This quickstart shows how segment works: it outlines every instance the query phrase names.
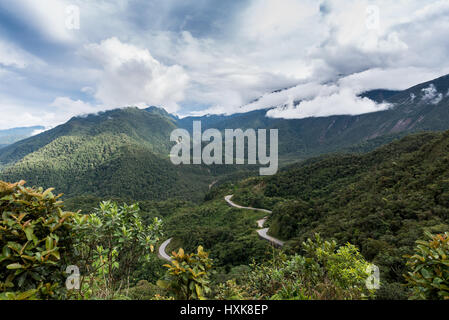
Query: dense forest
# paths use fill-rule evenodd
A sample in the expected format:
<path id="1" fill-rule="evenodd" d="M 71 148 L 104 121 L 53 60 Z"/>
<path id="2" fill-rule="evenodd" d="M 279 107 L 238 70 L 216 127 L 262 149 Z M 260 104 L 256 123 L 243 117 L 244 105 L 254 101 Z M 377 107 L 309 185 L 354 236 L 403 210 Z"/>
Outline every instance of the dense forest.
<path id="1" fill-rule="evenodd" d="M 12 184 L 0 182 L 0 208 L 2 215 L 0 222 L 0 239 L 3 247 L 0 256 L 0 299 L 16 300 L 39 299 L 146 299 L 157 300 L 183 299 L 251 300 L 266 299 L 322 300 L 343 299 L 376 299 L 379 283 L 370 273 L 371 264 L 352 243 L 340 244 L 336 241 L 323 239 L 318 233 L 304 241 L 296 253 L 283 252 L 273 248 L 266 253 L 261 240 L 251 239 L 244 243 L 245 248 L 223 246 L 212 255 L 201 244 L 196 250 L 188 251 L 180 249 L 173 252 L 171 262 L 164 264 L 154 255 L 155 246 L 164 236 L 164 220 L 151 216 L 161 214 L 167 217 L 170 211 L 177 208 L 192 208 L 192 204 L 180 202 L 176 204 L 162 203 L 149 205 L 146 209 L 153 208 L 152 214 L 142 212 L 138 204 L 128 205 L 105 200 L 87 214 L 64 211 L 60 196 L 54 195 L 52 189 L 45 190 L 25 187 L 25 181 Z M 427 233 L 425 240 L 418 241 L 413 253 L 403 258 L 408 268 L 403 291 L 411 299 L 449 299 L 447 260 L 449 249 L 449 233 L 434 235 Z M 220 221 L 220 225 L 238 226 L 239 230 L 233 234 L 251 230 L 251 224 L 244 221 L 248 218 L 257 218 L 241 211 L 243 219 L 228 211 L 235 220 Z M 233 233 L 223 229 L 207 239 L 200 236 L 200 241 L 212 247 L 218 243 L 233 244 L 227 238 Z M 218 200 L 194 210 L 199 216 L 202 211 L 215 217 L 209 222 L 211 226 L 223 218 L 218 214 L 220 210 Z M 222 263 L 232 264 L 246 262 L 242 254 L 251 254 L 258 258 L 258 252 L 261 258 L 226 269 Z M 180 236 L 180 241 L 189 241 L 190 237 Z M 174 232 L 179 232 L 177 227 L 166 228 Z M 257 248 L 248 252 L 246 246 L 253 246 Z M 189 224 L 182 229 L 189 229 Z"/>
<path id="2" fill-rule="evenodd" d="M 415 241 L 426 238 L 426 233 L 439 234 L 449 231 L 448 198 L 449 191 L 448 176 L 449 133 L 425 133 L 408 136 L 366 154 L 340 154 L 324 156 L 287 167 L 274 176 L 262 178 L 254 176 L 244 179 L 239 175 L 214 184 L 201 203 L 173 199 L 162 201 L 143 200 L 139 202 L 140 216 L 143 222 L 149 224 L 156 218 L 163 221 L 164 239 L 173 237 L 167 252 L 177 251 L 181 247 L 187 252 L 193 252 L 201 245 L 214 262 L 214 272 L 210 280 L 217 284 L 240 279 L 254 262 L 259 266 L 275 258 L 276 263 L 293 255 L 304 254 L 303 243 L 319 234 L 340 246 L 350 243 L 357 247 L 364 259 L 380 267 L 382 285 L 375 295 L 378 299 L 407 299 L 411 294 L 406 285 L 407 261 L 404 256 L 414 253 Z M 272 248 L 270 244 L 258 238 L 256 222 L 267 214 L 261 212 L 235 209 L 225 204 L 224 197 L 229 194 L 234 194 L 234 201 L 242 205 L 271 209 L 273 213 L 268 220 L 269 234 L 287 241 L 286 246 L 281 250 Z M 133 280 L 147 280 L 147 290 L 159 292 L 154 283 L 164 275 L 163 261 L 152 259 L 135 272 Z M 66 209 L 73 211 L 81 210 L 85 213 L 94 212 L 101 202 L 110 198 L 90 195 L 68 199 L 65 203 Z M 123 203 L 126 199 L 115 197 L 114 202 Z"/>
<path id="3" fill-rule="evenodd" d="M 316 233 L 321 233 L 335 239 L 341 244 L 349 242 L 358 246 L 365 257 L 381 267 L 385 297 L 390 298 L 401 296 L 405 263 L 402 258 L 404 254 L 410 254 L 416 240 L 422 237 L 426 231 L 434 233 L 449 231 L 449 131 L 441 134 L 428 133 L 409 136 L 369 153 L 361 155 L 337 155 L 315 159 L 287 168 L 277 175 L 265 179 L 255 178 L 244 181 L 236 186 L 236 200 L 246 205 L 272 209 L 273 213 L 269 220 L 271 235 L 287 240 L 289 251 L 294 252 L 300 249 L 302 241 Z"/>
<path id="4" fill-rule="evenodd" d="M 323 139 L 314 150 L 309 148 L 315 138 L 298 143 L 308 151 L 296 154 L 290 152 L 307 126 L 290 131 L 281 142 L 281 169 L 275 176 L 259 177 L 254 166 L 173 166 L 169 159 L 169 133 L 186 122 L 153 107 L 146 110 L 127 108 L 72 119 L 66 124 L 0 149 L 0 180 L 8 182 L 0 182 L 0 240 L 1 246 L 0 299 L 112 299 L 443 299 L 448 296 L 447 235 L 449 224 L 449 132 L 429 132 L 407 135 L 407 130 L 365 139 L 360 135 L 350 144 L 337 144 L 339 153 L 328 153 L 335 141 Z M 240 205 L 271 210 L 266 225 L 269 235 L 285 241 L 283 248 L 276 248 L 259 237 L 257 221 L 265 217 L 267 213 L 230 207 L 223 199 L 228 195 L 234 195 L 233 201 Z M 80 291 L 64 290 L 62 270 L 76 260 L 84 276 Z M 373 290 L 366 286 L 367 268 L 373 264 L 380 268 L 381 288 Z M 243 124 L 245 115 L 237 115 L 223 121 L 222 116 L 210 117 L 207 125 Z M 162 260 L 154 253 L 163 240 L 173 238 L 166 251 L 172 255 L 171 263 Z M 372 92 L 374 96 L 392 99 L 405 99 L 404 93 Z M 350 118 L 339 118 L 344 139 Z M 430 263 L 425 259 L 430 253 L 434 258 Z"/>
<path id="5" fill-rule="evenodd" d="M 281 166 L 294 163 L 334 152 L 362 153 L 371 151 L 398 138 L 417 131 L 441 131 L 449 129 L 449 120 L 448 96 L 444 96 L 436 103 L 427 100 L 425 93 L 430 86 L 439 92 L 447 92 L 449 88 L 449 75 L 400 91 L 377 90 L 366 92 L 362 96 L 389 103 L 393 106 L 383 111 L 354 116 L 339 116 L 299 119 L 274 119 L 266 116 L 268 109 L 228 115 L 213 115 L 179 118 L 158 107 L 143 109 L 128 107 L 73 118 L 65 124 L 0 149 L 0 179 L 7 181 L 16 181 L 24 179 L 31 185 L 56 188 L 68 198 L 88 195 L 125 198 L 131 200 L 162 200 L 174 197 L 199 201 L 213 181 L 226 179 L 230 175 L 252 171 L 246 166 L 173 166 L 169 160 L 169 153 L 171 148 L 170 133 L 177 128 L 184 128 L 191 132 L 193 120 L 201 121 L 203 130 L 214 128 L 222 131 L 226 129 L 279 129 L 279 160 Z"/>

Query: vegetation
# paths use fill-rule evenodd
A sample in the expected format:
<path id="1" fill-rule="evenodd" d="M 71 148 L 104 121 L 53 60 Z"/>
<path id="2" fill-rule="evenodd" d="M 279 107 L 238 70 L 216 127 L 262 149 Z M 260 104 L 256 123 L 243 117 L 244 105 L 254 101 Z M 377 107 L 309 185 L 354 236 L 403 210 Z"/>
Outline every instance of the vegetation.
<path id="1" fill-rule="evenodd" d="M 354 245 L 347 243 L 338 247 L 337 242 L 324 240 L 317 234 L 301 243 L 301 253 L 288 254 L 274 250 L 270 260 L 253 261 L 249 266 L 228 264 L 228 269 L 216 265 L 201 245 L 195 253 L 187 254 L 182 248 L 172 254 L 172 263 L 164 265 L 167 270 L 164 275 L 157 275 L 158 264 L 152 260 L 154 247 L 161 235 L 161 221 L 156 217 L 147 225 L 137 204 L 120 206 L 113 202 L 102 202 L 99 207 L 88 215 L 63 211 L 60 196 L 54 196 L 51 190 L 25 188 L 23 181 L 13 184 L 0 182 L 0 207 L 1 211 L 0 236 L 2 251 L 0 258 L 0 299 L 222 299 L 291 299 L 298 300 L 321 299 L 372 299 L 377 292 L 367 285 L 370 274 L 370 264 Z M 419 241 L 414 255 L 407 256 L 407 265 L 410 270 L 405 277 L 411 290 L 410 299 L 448 299 L 449 264 L 447 260 L 449 249 L 449 233 L 432 236 L 428 233 L 429 241 Z M 63 273 L 70 264 L 79 266 L 81 276 L 78 288 L 63 288 L 68 275 Z M 151 281 L 144 270 L 154 270 Z M 217 262 L 223 265 L 223 256 L 217 255 Z M 159 205 L 161 212 L 167 206 Z"/>
<path id="2" fill-rule="evenodd" d="M 71 236 L 75 223 L 76 214 L 62 211 L 62 202 L 58 200 L 60 196 L 54 196 L 51 189 L 46 190 L 29 188 L 24 187 L 25 182 L 10 184 L 0 181 L 0 245 L 1 249 L 0 258 L 0 299 L 46 299 L 62 297 L 65 289 L 63 285 L 65 278 L 63 266 L 71 259 L 73 252 L 73 245 Z"/>
<path id="3" fill-rule="evenodd" d="M 354 117 L 348 116 L 294 120 L 265 118 L 266 111 L 203 118 L 203 128 L 280 128 L 280 151 L 283 163 L 307 160 L 285 167 L 273 177 L 254 177 L 252 169 L 221 166 L 173 166 L 168 159 L 170 131 L 177 127 L 189 128 L 193 118 L 178 119 L 155 108 L 144 110 L 130 108 L 70 119 L 68 123 L 0 150 L 0 178 L 9 181 L 27 180 L 30 185 L 52 186 L 65 193 L 65 208 L 78 213 L 64 211 L 61 195 L 55 196 L 51 189 L 25 188 L 23 182 L 12 184 L 0 182 L 0 299 L 174 299 L 448 299 L 449 164 L 449 133 L 422 133 L 395 140 L 412 131 L 448 129 L 447 98 L 431 108 L 421 102 L 411 105 L 406 101 L 412 92 L 418 97 L 423 85 L 403 92 L 370 92 L 371 96 L 396 103 L 395 108 L 382 112 Z M 266 213 L 231 208 L 222 199 L 228 194 L 235 194 L 233 200 L 242 205 L 273 210 L 268 220 L 269 234 L 287 242 L 282 250 L 274 249 L 255 232 L 257 220 L 265 217 Z M 173 237 L 169 250 L 175 251 L 173 264 L 164 266 L 152 251 L 162 236 Z M 82 274 L 80 290 L 67 292 L 64 287 L 66 266 L 77 264 Z M 380 267 L 381 289 L 374 292 L 366 288 L 367 268 L 372 263 Z M 434 82 L 439 91 L 447 87 L 447 77 Z M 352 153 L 310 157 L 338 150 L 346 150 Z M 429 240 L 416 242 L 427 234 L 434 234 Z"/>
<path id="4" fill-rule="evenodd" d="M 251 270 L 237 285 L 235 281 L 228 281 L 226 285 L 220 286 L 217 296 L 221 299 L 261 299 L 284 300 L 320 300 L 364 299 L 374 297 L 374 290 L 367 289 L 366 282 L 369 276 L 368 271 L 369 263 L 365 260 L 354 246 L 349 243 L 337 249 L 336 241 L 323 241 L 319 235 L 315 235 L 315 239 L 309 239 L 303 243 L 304 255 L 287 256 L 283 254 L 276 256 L 268 263 L 251 265 Z"/>
<path id="5" fill-rule="evenodd" d="M 414 255 L 408 257 L 407 265 L 412 270 L 405 276 L 409 285 L 413 290 L 412 299 L 447 300 L 449 300 L 449 232 L 444 234 L 434 235 L 426 234 L 428 241 L 418 240 Z"/>
<path id="6" fill-rule="evenodd" d="M 97 197 L 105 199 L 118 198 L 127 201 L 181 199 L 200 202 L 211 183 L 218 176 L 223 177 L 231 173 L 246 172 L 248 167 L 187 165 L 175 166 L 168 160 L 171 147 L 170 134 L 176 128 L 175 119 L 168 115 L 151 109 L 148 111 L 135 108 L 124 108 L 85 117 L 77 117 L 58 127 L 5 148 L 0 153 L 0 179 L 7 181 L 16 181 L 20 179 L 26 179 L 30 185 L 51 186 L 64 193 L 65 199 L 77 197 Z"/>
<path id="7" fill-rule="evenodd" d="M 425 236 L 423 232 L 441 233 L 449 230 L 449 157 L 449 132 L 442 134 L 430 133 L 408 136 L 401 140 L 380 148 L 370 153 L 361 155 L 338 155 L 309 160 L 301 164 L 294 165 L 271 177 L 249 179 L 237 185 L 234 191 L 236 202 L 245 205 L 262 207 L 274 210 L 269 220 L 271 235 L 288 241 L 287 252 L 294 253 L 300 251 L 302 242 L 316 233 L 326 234 L 336 239 L 338 244 L 349 242 L 358 246 L 363 256 L 380 267 L 383 285 L 377 296 L 387 299 L 407 298 L 403 275 L 406 271 L 405 261 L 401 256 L 412 253 L 415 241 Z"/>
<path id="8" fill-rule="evenodd" d="M 80 289 L 76 293 L 78 297 L 87 298 L 91 297 L 112 299 L 116 294 L 120 295 L 124 289 L 129 289 L 133 271 L 144 262 L 150 260 L 150 255 L 154 250 L 154 246 L 161 235 L 162 222 L 155 217 L 150 225 L 144 224 L 139 213 L 139 207 L 135 204 L 130 206 L 126 205 L 120 206 L 112 202 L 103 202 L 98 209 L 89 215 L 81 216 L 77 219 L 73 235 L 75 239 L 74 248 L 74 255 L 81 272 Z"/>
<path id="9" fill-rule="evenodd" d="M 209 254 L 203 250 L 203 247 L 199 246 L 196 253 L 189 254 L 185 254 L 183 249 L 179 249 L 178 253 L 174 252 L 173 251 L 171 265 L 165 265 L 168 269 L 166 279 L 157 281 L 159 286 L 170 291 L 176 299 L 183 300 L 204 300 L 211 290 L 209 286 L 210 282 L 209 277 L 209 272 L 212 268 L 212 261 L 209 257 Z"/>

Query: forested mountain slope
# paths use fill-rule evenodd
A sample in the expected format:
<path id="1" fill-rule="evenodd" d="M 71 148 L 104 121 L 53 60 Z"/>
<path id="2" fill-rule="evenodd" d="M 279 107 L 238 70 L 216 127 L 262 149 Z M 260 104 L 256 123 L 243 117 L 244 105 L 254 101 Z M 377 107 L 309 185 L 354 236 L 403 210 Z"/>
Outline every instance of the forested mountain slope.
<path id="1" fill-rule="evenodd" d="M 267 109 L 232 115 L 211 115 L 200 117 L 189 117 L 178 120 L 178 125 L 191 130 L 193 120 L 201 120 L 204 129 L 215 128 L 222 130 L 229 128 L 248 128 L 279 129 L 279 152 L 283 157 L 303 158 L 349 148 L 353 145 L 363 143 L 367 146 L 376 147 L 391 141 L 395 138 L 412 132 L 427 131 L 443 131 L 449 129 L 449 75 L 413 87 L 404 91 L 374 90 L 361 95 L 378 102 L 387 102 L 391 104 L 391 108 L 387 110 L 378 112 L 353 116 L 346 115 L 303 119 L 275 119 L 266 117 L 267 110 L 275 106 L 267 106 Z"/>
<path id="2" fill-rule="evenodd" d="M 24 179 L 31 185 L 39 185 L 56 188 L 68 197 L 86 194 L 100 196 L 118 196 L 130 199 L 164 199 L 174 196 L 201 198 L 201 195 L 193 195 L 201 190 L 206 191 L 211 179 L 206 169 L 199 167 L 179 167 L 172 164 L 169 159 L 170 142 L 169 137 L 172 130 L 176 127 L 168 117 L 133 108 L 125 108 L 106 112 L 96 115 L 72 118 L 69 122 L 54 129 L 5 148 L 0 156 L 0 160 L 5 166 L 1 173 L 1 180 L 13 181 Z"/>
<path id="3" fill-rule="evenodd" d="M 449 231 L 449 131 L 442 133 L 428 133 L 412 135 L 363 155 L 340 155 L 324 157 L 292 166 L 272 177 L 264 178 L 254 178 L 241 183 L 234 192 L 236 201 L 243 204 L 274 209 L 270 221 L 270 234 L 288 241 L 291 250 L 298 250 L 300 243 L 317 232 L 328 238 L 334 238 L 340 243 L 350 242 L 357 245 L 365 257 L 381 267 L 383 279 L 388 283 L 402 282 L 404 270 L 403 255 L 410 253 L 416 240 L 423 237 L 425 230 L 435 233 Z"/>
<path id="4" fill-rule="evenodd" d="M 172 196 L 180 196 L 187 198 L 194 193 L 196 199 L 200 199 L 210 183 L 231 173 L 249 169 L 241 166 L 174 166 L 169 160 L 171 130 L 179 127 L 191 130 L 193 120 L 202 120 L 202 130 L 210 128 L 225 129 L 248 128 L 279 129 L 279 155 L 281 164 L 297 162 L 318 155 L 334 152 L 366 152 L 414 131 L 440 131 L 449 129 L 449 75 L 402 91 L 374 90 L 363 95 L 377 101 L 388 101 L 392 106 L 390 110 L 356 116 L 337 116 L 291 120 L 266 118 L 267 109 L 240 114 L 179 118 L 157 107 L 150 107 L 146 109 L 130 108 L 119 109 L 73 118 L 65 124 L 0 149 L 0 179 L 12 181 L 24 179 L 31 185 L 53 186 L 62 191 L 69 197 L 91 194 L 102 197 L 113 196 L 141 199 L 165 199 Z M 137 184 L 133 178 L 139 178 Z"/>

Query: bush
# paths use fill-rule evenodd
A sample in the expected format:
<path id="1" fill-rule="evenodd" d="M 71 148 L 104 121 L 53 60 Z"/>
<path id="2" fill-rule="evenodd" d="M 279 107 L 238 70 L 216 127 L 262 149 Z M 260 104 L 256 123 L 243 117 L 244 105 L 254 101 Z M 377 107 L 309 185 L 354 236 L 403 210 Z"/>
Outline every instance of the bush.
<path id="1" fill-rule="evenodd" d="M 337 249 L 335 242 L 323 241 L 317 234 L 314 240 L 308 239 L 303 245 L 306 255 L 287 256 L 283 254 L 274 257 L 270 262 L 263 264 L 254 264 L 240 288 L 236 288 L 234 282 L 231 292 L 222 289 L 219 296 L 248 296 L 254 299 L 297 300 L 320 300 L 365 299 L 373 296 L 374 292 L 365 286 L 369 275 L 367 270 L 369 265 L 354 246 L 348 244 Z"/>
<path id="2" fill-rule="evenodd" d="M 198 246 L 197 253 L 185 254 L 183 249 L 179 249 L 178 253 L 173 253 L 171 265 L 164 265 L 168 268 L 165 280 L 158 281 L 159 286 L 170 291 L 178 300 L 204 300 L 211 290 L 209 284 L 210 271 L 212 268 L 212 261 L 209 257 L 208 253 L 204 251 L 202 246 Z"/>
<path id="3" fill-rule="evenodd" d="M 149 225 L 144 224 L 140 215 L 140 210 L 137 204 L 119 206 L 116 202 L 107 201 L 101 203 L 99 208 L 88 216 L 84 216 L 76 220 L 75 251 L 78 264 L 81 270 L 80 289 L 77 293 L 79 298 L 90 298 L 113 299 L 117 294 L 121 295 L 123 289 L 129 289 L 134 271 L 145 263 L 150 261 L 151 254 L 154 250 L 154 246 L 162 234 L 162 221 L 154 217 L 153 223 Z"/>
<path id="4" fill-rule="evenodd" d="M 164 296 L 168 293 L 163 289 L 158 286 L 151 283 L 145 280 L 140 280 L 134 287 L 130 288 L 127 295 L 130 299 L 135 300 L 154 300 L 156 296 Z"/>
<path id="5" fill-rule="evenodd" d="M 426 236 L 430 239 L 427 241 L 416 240 L 417 246 L 415 250 L 415 254 L 411 256 L 407 256 L 407 265 L 411 270 L 405 277 L 413 292 L 411 299 L 447 300 L 449 300 L 449 233 L 434 235 L 426 232 Z"/>
<path id="6" fill-rule="evenodd" d="M 75 213 L 62 211 L 62 201 L 58 200 L 62 195 L 55 196 L 50 188 L 44 192 L 42 188 L 36 189 L 24 187 L 25 181 L 11 184 L 0 181 L 0 245 L 1 249 L 0 258 L 0 299 L 47 299 L 61 297 L 65 289 L 60 284 L 65 282 L 64 268 L 66 264 L 64 260 L 69 257 L 72 251 L 72 244 L 70 234 L 73 224 Z"/>

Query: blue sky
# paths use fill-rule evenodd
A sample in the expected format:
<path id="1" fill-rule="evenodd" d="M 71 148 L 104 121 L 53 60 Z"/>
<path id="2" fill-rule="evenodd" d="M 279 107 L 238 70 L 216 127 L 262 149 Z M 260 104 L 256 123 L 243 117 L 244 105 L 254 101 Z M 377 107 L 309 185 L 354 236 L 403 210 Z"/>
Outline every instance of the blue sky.
<path id="1" fill-rule="evenodd" d="M 335 114 L 357 114 L 385 109 L 391 106 L 357 98 L 361 91 L 377 88 L 404 89 L 412 85 L 449 73 L 449 0 L 401 0 L 397 1 L 383 0 L 238 0 L 119 0 L 115 1 L 97 0 L 0 0 L 0 129 L 33 125 L 55 126 L 76 115 L 132 105 L 143 107 L 156 104 L 180 115 L 212 113 L 233 113 L 269 107 L 279 107 L 268 116 L 294 118 Z M 77 10 L 79 10 L 79 28 L 73 28 Z M 287 87 L 292 89 L 272 94 L 274 90 Z M 298 106 L 294 105 L 295 100 L 304 101 Z"/>

